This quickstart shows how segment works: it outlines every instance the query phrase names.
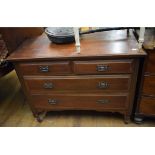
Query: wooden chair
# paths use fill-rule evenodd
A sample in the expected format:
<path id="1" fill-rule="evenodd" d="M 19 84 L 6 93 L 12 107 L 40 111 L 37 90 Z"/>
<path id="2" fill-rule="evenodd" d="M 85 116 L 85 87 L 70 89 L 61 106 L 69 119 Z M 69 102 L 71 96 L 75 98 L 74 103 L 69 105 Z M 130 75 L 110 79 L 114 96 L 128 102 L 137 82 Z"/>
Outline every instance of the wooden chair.
<path id="1" fill-rule="evenodd" d="M 80 29 L 79 31 L 80 28 L 76 27 L 74 27 L 75 40 L 76 52 L 79 53 L 80 53 L 80 39 L 79 34 L 83 34 L 87 34 L 92 33 L 105 31 L 118 30 L 126 29 L 127 31 L 127 37 L 129 34 L 129 29 L 133 29 L 133 27 L 106 27 L 95 29 L 91 29 L 91 26 L 88 31 L 82 32 L 80 33 Z M 141 49 L 144 41 L 145 27 L 140 27 L 140 33 L 138 41 L 139 49 Z"/>

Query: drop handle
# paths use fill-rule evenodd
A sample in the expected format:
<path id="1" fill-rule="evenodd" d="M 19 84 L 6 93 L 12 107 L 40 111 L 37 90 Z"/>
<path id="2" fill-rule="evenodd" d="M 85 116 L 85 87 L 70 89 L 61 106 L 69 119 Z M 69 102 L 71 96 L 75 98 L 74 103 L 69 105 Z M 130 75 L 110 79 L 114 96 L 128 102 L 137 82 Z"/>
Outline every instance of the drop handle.
<path id="1" fill-rule="evenodd" d="M 100 72 L 108 71 L 109 70 L 109 66 L 107 65 L 97 65 L 96 68 L 97 71 Z"/>
<path id="2" fill-rule="evenodd" d="M 109 86 L 108 82 L 103 81 L 98 83 L 98 88 L 103 89 L 105 89 L 109 87 L 110 85 Z"/>
<path id="3" fill-rule="evenodd" d="M 58 103 L 59 102 L 55 99 L 48 99 L 48 103 L 51 105 L 54 105 Z"/>
<path id="4" fill-rule="evenodd" d="M 39 70 L 42 72 L 49 72 L 49 67 L 47 66 L 39 66 Z"/>
<path id="5" fill-rule="evenodd" d="M 53 83 L 44 83 L 43 86 L 43 88 L 48 89 L 53 89 L 54 85 L 53 87 Z"/>
<path id="6" fill-rule="evenodd" d="M 96 101 L 98 102 L 96 103 L 101 104 L 109 104 L 111 102 L 107 99 L 101 99 Z"/>

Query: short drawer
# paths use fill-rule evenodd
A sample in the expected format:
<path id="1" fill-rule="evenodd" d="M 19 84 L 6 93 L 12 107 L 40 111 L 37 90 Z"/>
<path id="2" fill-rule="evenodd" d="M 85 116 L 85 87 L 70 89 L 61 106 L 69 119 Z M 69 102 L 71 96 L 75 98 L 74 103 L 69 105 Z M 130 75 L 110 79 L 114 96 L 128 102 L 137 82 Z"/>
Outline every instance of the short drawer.
<path id="1" fill-rule="evenodd" d="M 147 115 L 155 115 L 155 97 L 144 97 L 144 95 L 141 99 L 139 110 L 140 113 Z"/>
<path id="2" fill-rule="evenodd" d="M 148 95 L 155 95 L 155 76 L 145 76 L 144 79 L 143 90 L 143 94 Z"/>
<path id="3" fill-rule="evenodd" d="M 42 77 L 25 77 L 25 83 L 31 94 L 38 93 L 57 92 L 73 91 L 76 92 L 97 92 L 116 91 L 128 91 L 130 87 L 130 79 L 131 81 L 130 75 L 125 75 L 119 76 L 121 75 L 101 76 L 95 76 L 91 75 L 93 76 L 66 76 L 68 77 L 62 76 Z"/>
<path id="4" fill-rule="evenodd" d="M 151 52 L 148 52 L 147 60 L 146 65 L 145 72 L 148 73 L 155 74 L 155 50 Z"/>
<path id="5" fill-rule="evenodd" d="M 90 94 L 80 95 L 75 94 L 71 94 L 65 95 L 58 94 L 56 95 L 45 95 L 43 96 L 39 95 L 35 95 L 31 96 L 31 101 L 35 108 L 47 109 L 48 110 L 70 109 L 83 109 L 81 110 L 88 109 L 94 110 L 96 109 L 100 110 L 105 109 L 125 109 L 127 105 L 127 96 L 125 95 L 120 96 L 118 95 L 106 95 Z"/>
<path id="6" fill-rule="evenodd" d="M 23 63 L 19 64 L 20 69 L 20 73 L 21 71 L 23 75 L 44 75 L 42 76 L 49 75 L 65 75 L 71 73 L 70 61 L 69 63 L 69 61 L 65 61 L 63 62 L 41 62 L 27 63 Z"/>
<path id="7" fill-rule="evenodd" d="M 104 61 L 100 60 L 102 61 L 74 61 L 74 73 L 79 74 L 97 74 L 114 73 L 131 73 L 133 70 L 133 60 L 102 60 Z"/>

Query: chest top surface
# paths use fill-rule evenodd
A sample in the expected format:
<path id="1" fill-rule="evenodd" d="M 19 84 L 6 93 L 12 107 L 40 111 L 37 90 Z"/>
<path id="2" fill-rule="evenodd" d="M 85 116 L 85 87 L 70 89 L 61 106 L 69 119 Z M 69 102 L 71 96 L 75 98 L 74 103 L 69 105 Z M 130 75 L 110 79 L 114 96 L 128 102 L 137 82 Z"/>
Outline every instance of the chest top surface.
<path id="1" fill-rule="evenodd" d="M 80 54 L 76 53 L 75 43 L 60 45 L 55 44 L 50 42 L 46 35 L 44 33 L 41 35 L 37 37 L 33 38 L 27 40 L 16 49 L 8 58 L 8 60 L 13 61 L 25 61 L 29 60 L 46 59 L 58 59 L 71 58 L 92 57 L 121 57 L 119 56 L 126 57 L 131 57 L 129 56 L 136 57 L 145 56 L 146 54 L 143 50 L 139 50 L 138 48 L 138 44 L 132 32 L 130 34 L 128 38 L 127 35 L 126 30 L 116 30 L 118 31 L 113 30 L 115 31 L 111 31 L 82 35 L 80 41 L 81 45 L 81 49 Z"/>

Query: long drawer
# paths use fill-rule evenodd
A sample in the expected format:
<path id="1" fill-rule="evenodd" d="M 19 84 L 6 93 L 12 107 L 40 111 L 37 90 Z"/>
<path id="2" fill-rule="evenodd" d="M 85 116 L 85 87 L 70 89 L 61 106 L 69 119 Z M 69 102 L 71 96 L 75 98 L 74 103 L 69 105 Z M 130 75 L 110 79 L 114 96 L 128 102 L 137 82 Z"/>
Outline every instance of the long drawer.
<path id="1" fill-rule="evenodd" d="M 66 75 L 71 73 L 71 69 L 70 62 L 68 61 L 62 61 L 58 62 L 60 61 L 54 62 L 48 62 L 44 61 L 46 62 L 36 62 L 26 63 L 22 63 L 19 65 L 20 71 L 21 71 L 23 75 L 38 75 L 42 76 L 57 75 Z"/>
<path id="2" fill-rule="evenodd" d="M 131 59 L 127 60 L 107 60 L 85 61 L 74 61 L 74 72 L 77 74 L 100 74 L 117 73 L 132 73 L 133 71 L 133 60 Z"/>
<path id="3" fill-rule="evenodd" d="M 35 108 L 38 108 L 50 110 L 69 109 L 90 109 L 94 110 L 96 109 L 100 110 L 107 109 L 123 109 L 127 107 L 127 95 L 108 95 L 90 94 L 81 95 L 77 94 L 71 94 L 65 95 L 59 94 L 55 95 L 35 95 L 31 96 L 31 102 Z"/>
<path id="4" fill-rule="evenodd" d="M 61 76 L 41 77 L 25 77 L 25 83 L 27 88 L 31 93 L 32 94 L 38 93 L 57 92 L 73 91 L 76 92 L 104 92 L 119 91 L 117 92 L 125 91 L 127 92 L 128 91 L 130 87 L 130 83 L 131 79 L 130 75 L 105 75 L 103 76 Z"/>

